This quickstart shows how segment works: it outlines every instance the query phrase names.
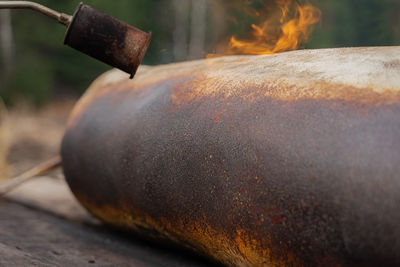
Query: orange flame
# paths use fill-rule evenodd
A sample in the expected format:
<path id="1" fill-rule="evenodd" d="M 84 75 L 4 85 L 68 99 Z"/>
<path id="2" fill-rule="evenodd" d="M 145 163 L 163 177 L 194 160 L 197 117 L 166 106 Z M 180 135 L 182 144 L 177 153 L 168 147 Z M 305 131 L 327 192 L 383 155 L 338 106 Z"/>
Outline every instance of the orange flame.
<path id="1" fill-rule="evenodd" d="M 259 25 L 252 24 L 251 38 L 245 40 L 241 40 L 234 36 L 231 37 L 227 54 L 248 54 L 252 55 L 269 54 L 298 49 L 303 44 L 307 41 L 313 29 L 313 25 L 320 21 L 321 15 L 321 11 L 317 8 L 309 4 L 301 5 L 297 1 L 289 0 L 275 0 L 277 11 L 271 14 L 271 7 L 266 5 L 262 9 L 254 10 L 253 17 L 259 17 L 263 20 Z"/>

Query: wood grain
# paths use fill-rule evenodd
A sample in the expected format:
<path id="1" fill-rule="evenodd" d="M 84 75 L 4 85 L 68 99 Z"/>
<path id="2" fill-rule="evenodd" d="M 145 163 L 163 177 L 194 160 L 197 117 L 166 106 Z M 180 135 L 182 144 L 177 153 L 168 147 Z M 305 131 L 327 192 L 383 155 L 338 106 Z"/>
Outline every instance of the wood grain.
<path id="1" fill-rule="evenodd" d="M 103 225 L 93 218 L 79 205 L 70 192 L 64 180 L 44 177 L 33 180 L 17 189 L 0 202 L 0 266 L 210 266 L 210 263 L 184 251 L 167 248 L 142 240 L 123 232 L 118 232 Z"/>

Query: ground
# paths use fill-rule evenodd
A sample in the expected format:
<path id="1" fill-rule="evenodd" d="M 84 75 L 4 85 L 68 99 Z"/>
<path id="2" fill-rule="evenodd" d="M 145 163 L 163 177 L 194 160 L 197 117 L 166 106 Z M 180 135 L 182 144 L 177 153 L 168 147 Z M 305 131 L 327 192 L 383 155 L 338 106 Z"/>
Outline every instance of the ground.
<path id="1" fill-rule="evenodd" d="M 29 169 L 34 166 L 55 156 L 58 155 L 61 140 L 64 132 L 67 119 L 70 112 L 75 102 L 74 98 L 66 100 L 54 102 L 41 108 L 37 108 L 21 103 L 5 111 L 4 106 L 0 110 L 0 179 L 14 176 Z"/>

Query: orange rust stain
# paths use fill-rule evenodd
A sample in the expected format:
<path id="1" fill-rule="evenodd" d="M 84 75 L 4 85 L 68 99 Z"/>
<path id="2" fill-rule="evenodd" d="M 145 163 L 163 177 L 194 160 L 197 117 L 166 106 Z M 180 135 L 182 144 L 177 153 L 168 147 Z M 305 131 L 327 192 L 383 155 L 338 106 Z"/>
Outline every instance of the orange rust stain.
<path id="1" fill-rule="evenodd" d="M 281 224 L 283 220 L 283 219 L 279 214 L 278 216 L 279 210 L 275 207 L 270 207 L 268 210 L 268 216 L 272 224 Z"/>
<path id="2" fill-rule="evenodd" d="M 288 102 L 306 99 L 319 100 L 341 100 L 358 105 L 376 105 L 400 103 L 400 85 L 397 79 L 393 78 L 397 64 L 392 55 L 398 52 L 399 48 L 371 48 L 316 50 L 297 51 L 267 56 L 241 56 L 225 57 L 209 60 L 203 60 L 146 68 L 139 72 L 134 80 L 118 78 L 112 79 L 116 72 L 112 71 L 96 80 L 85 95 L 81 99 L 72 113 L 68 126 L 72 127 L 79 119 L 81 114 L 93 101 L 107 93 L 124 93 L 128 94 L 133 91 L 145 91 L 150 94 L 157 89 L 157 84 L 169 83 L 171 94 L 171 109 L 175 110 L 192 101 L 200 101 L 206 98 L 216 98 L 225 101 L 231 98 L 238 97 L 250 103 L 265 98 L 274 99 Z M 368 67 L 362 67 L 353 62 L 357 59 Z M 348 74 L 346 68 L 354 70 L 354 77 Z M 221 116 L 216 116 L 215 121 L 221 121 Z M 343 77 L 342 81 L 335 78 Z M 376 68 L 375 72 L 371 71 Z"/>
<path id="3" fill-rule="evenodd" d="M 258 241 L 249 239 L 244 230 L 237 230 L 237 235 L 235 239 L 236 246 L 237 246 L 241 254 L 250 264 L 254 266 L 255 265 L 259 266 L 261 264 L 267 264 L 267 259 L 271 258 L 270 252 L 267 250 L 263 251 L 265 255 L 261 256 L 259 251 L 260 249 L 258 246 Z M 279 266 L 275 264 L 274 264 L 270 266 Z M 264 258 L 264 260 L 260 260 L 260 258 Z"/>
<path id="4" fill-rule="evenodd" d="M 181 86 L 172 94 L 171 99 L 174 105 L 178 107 L 196 100 L 200 100 L 206 97 L 215 98 L 219 98 L 227 100 L 230 98 L 239 97 L 251 103 L 266 98 L 290 102 L 307 99 L 320 100 L 341 100 L 360 105 L 369 105 L 378 106 L 384 104 L 389 104 L 400 103 L 400 91 L 387 90 L 379 93 L 370 88 L 361 88 L 342 84 L 320 81 L 309 83 L 297 84 L 289 83 L 282 79 L 269 80 L 262 84 L 257 83 L 250 81 L 240 81 L 227 83 L 215 77 L 209 78 L 205 75 L 202 77 L 198 77 L 189 83 Z"/>
<path id="5" fill-rule="evenodd" d="M 278 257 L 271 254 L 271 244 L 265 245 L 250 235 L 253 235 L 246 230 L 238 229 L 236 234 L 233 237 L 226 233 L 224 229 L 216 229 L 210 226 L 206 217 L 199 216 L 197 220 L 185 221 L 181 219 L 171 218 L 162 218 L 154 219 L 144 212 L 136 209 L 132 205 L 128 205 L 122 200 L 118 205 L 118 207 L 110 205 L 99 206 L 84 194 L 75 192 L 77 198 L 93 215 L 109 224 L 144 235 L 148 238 L 152 238 L 158 240 L 167 240 L 172 241 L 180 245 L 196 251 L 199 253 L 212 258 L 229 266 L 303 266 L 295 261 L 295 257 L 291 256 L 290 252 L 286 251 Z"/>

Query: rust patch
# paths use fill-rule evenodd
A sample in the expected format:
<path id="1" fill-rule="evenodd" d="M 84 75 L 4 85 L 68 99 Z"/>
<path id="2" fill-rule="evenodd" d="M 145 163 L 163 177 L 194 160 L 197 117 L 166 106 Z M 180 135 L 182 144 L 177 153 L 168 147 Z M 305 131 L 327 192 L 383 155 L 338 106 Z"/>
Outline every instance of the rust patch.
<path id="1" fill-rule="evenodd" d="M 179 219 L 173 221 L 169 218 L 160 218 L 156 219 L 152 218 L 144 211 L 133 211 L 134 207 L 130 206 L 126 208 L 126 203 L 121 202 L 118 209 L 111 205 L 100 206 L 88 200 L 88 197 L 80 193 L 75 192 L 75 194 L 83 206 L 84 206 L 96 217 L 114 226 L 136 232 L 148 238 L 158 240 L 168 240 L 190 249 L 194 249 L 204 256 L 212 256 L 216 261 L 233 266 L 261 266 L 265 265 L 272 266 L 303 266 L 297 262 L 286 251 L 280 255 L 272 256 L 268 247 L 260 243 L 257 239 L 250 237 L 246 230 L 238 230 L 232 237 L 228 235 L 224 235 L 222 229 L 216 229 L 210 226 L 206 217 L 199 216 L 201 219 L 194 221 L 186 221 Z"/>
<path id="2" fill-rule="evenodd" d="M 385 62 L 383 63 L 384 67 L 390 70 L 397 70 L 397 72 L 400 68 L 400 59 L 396 59 L 391 61 Z"/>
<path id="3" fill-rule="evenodd" d="M 145 90 L 158 84 L 167 83 L 173 84 L 171 88 L 173 92 L 171 99 L 174 110 L 186 103 L 196 99 L 212 97 L 221 97 L 226 98 L 238 96 L 247 101 L 255 102 L 265 97 L 285 101 L 294 101 L 307 99 L 336 100 L 350 101 L 358 105 L 377 105 L 392 104 L 400 101 L 400 85 L 395 82 L 400 80 L 387 77 L 386 69 L 380 70 L 380 65 L 391 66 L 396 62 L 384 48 L 375 50 L 367 49 L 342 50 L 338 49 L 330 51 L 320 50 L 313 53 L 307 51 L 298 51 L 266 56 L 248 56 L 226 57 L 174 64 L 156 67 L 145 68 L 139 73 L 134 81 L 122 80 L 103 82 L 108 77 L 119 76 L 118 71 L 113 71 L 103 76 L 91 86 L 74 111 L 70 121 L 75 121 L 82 109 L 98 97 L 108 93 L 124 91 L 128 93 L 132 91 Z M 338 70 L 334 70 L 339 75 L 346 75 L 345 61 L 352 51 L 356 52 L 351 56 L 367 62 L 371 53 L 380 56 L 379 52 L 383 51 L 379 61 L 371 59 L 370 68 L 374 68 L 375 73 L 371 73 L 367 70 L 359 75 L 355 74 L 353 80 L 346 79 L 341 82 L 331 81 L 329 70 L 318 69 L 322 64 L 329 65 L 334 63 L 327 61 L 323 63 L 319 62 L 325 53 L 333 54 L 341 64 Z M 372 76 L 376 88 L 368 81 Z M 314 60 L 316 61 L 315 65 L 307 66 Z M 297 72 L 294 66 L 298 66 L 301 71 Z M 390 48 L 393 53 L 397 52 L 395 48 Z"/>
<path id="4" fill-rule="evenodd" d="M 308 99 L 323 100 L 341 100 L 351 102 L 357 105 L 384 105 L 398 103 L 400 102 L 400 91 L 386 90 L 379 93 L 370 88 L 360 88 L 343 84 L 330 83 L 321 81 L 316 81 L 308 84 L 302 83 L 294 84 L 289 82 L 284 79 L 269 80 L 261 85 L 250 81 L 243 82 L 239 81 L 229 83 L 216 78 L 208 79 L 205 74 L 203 77 L 197 75 L 193 80 L 179 85 L 172 96 L 172 104 L 179 108 L 186 103 L 203 98 L 214 97 L 222 98 L 227 100 L 238 96 L 249 102 L 256 102 L 264 98 L 269 98 L 289 102 Z"/>

